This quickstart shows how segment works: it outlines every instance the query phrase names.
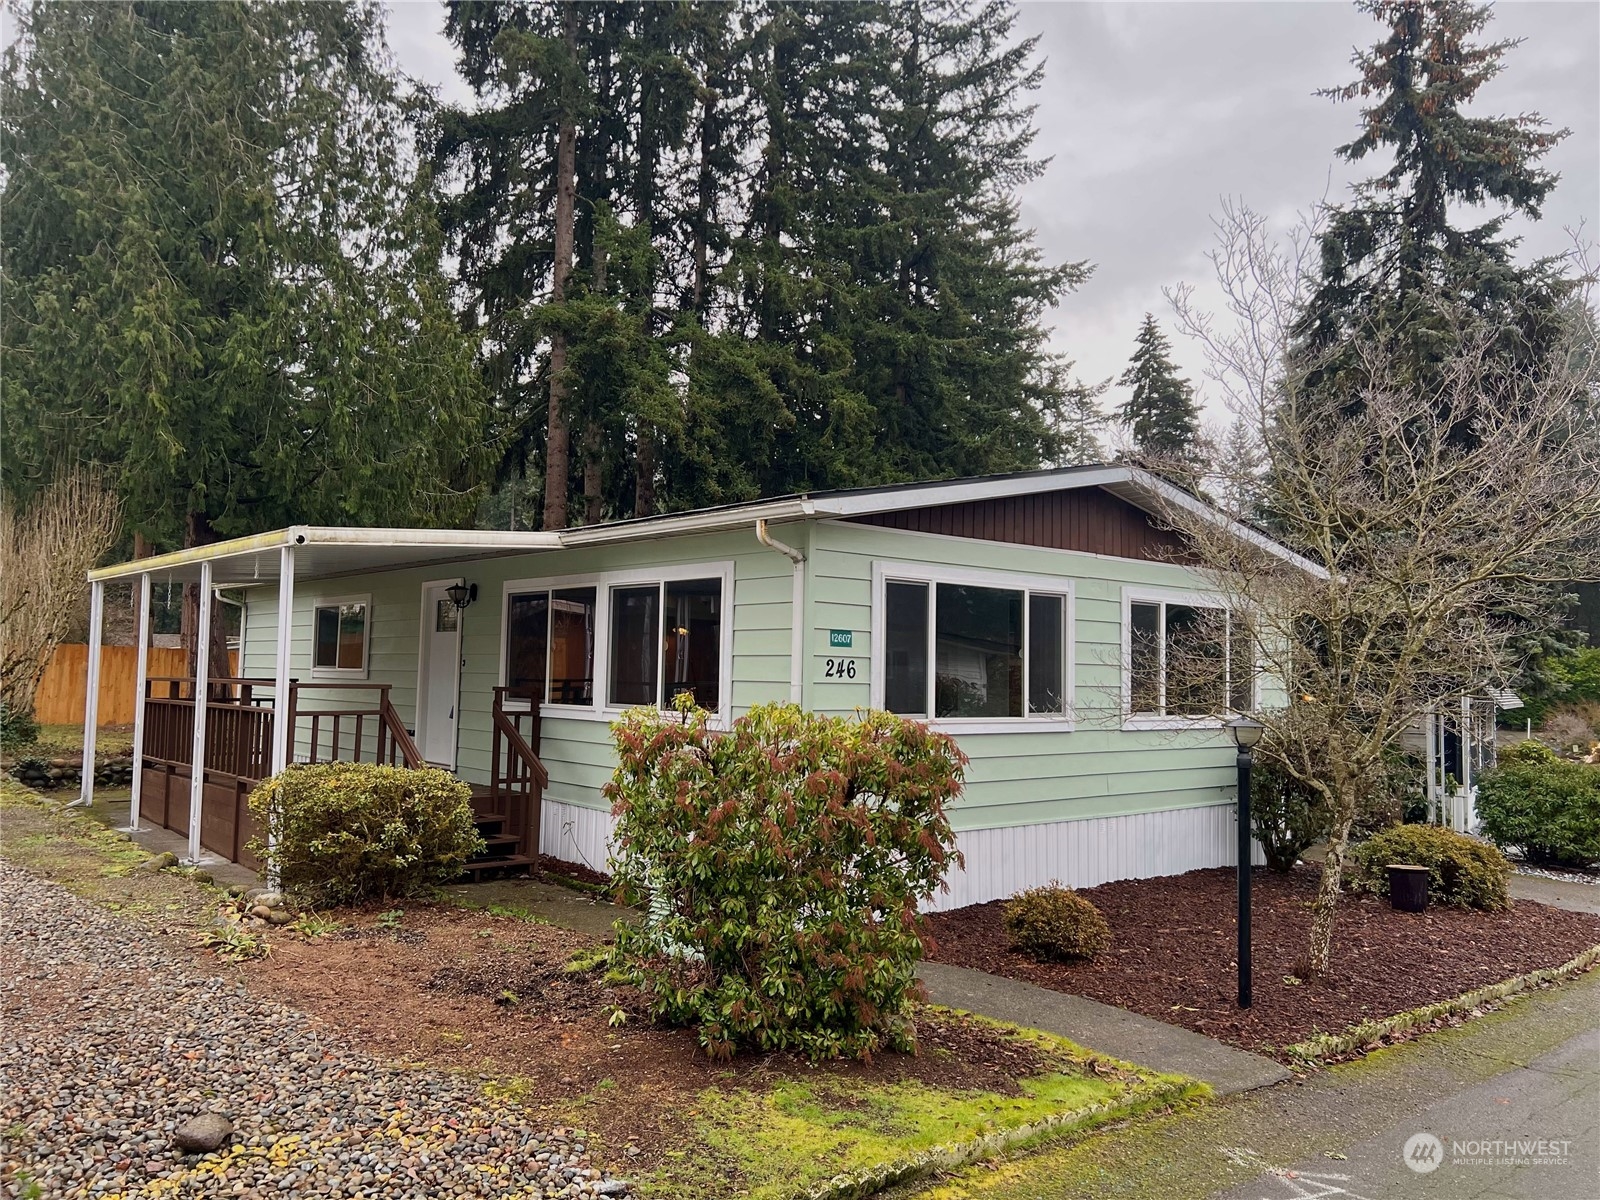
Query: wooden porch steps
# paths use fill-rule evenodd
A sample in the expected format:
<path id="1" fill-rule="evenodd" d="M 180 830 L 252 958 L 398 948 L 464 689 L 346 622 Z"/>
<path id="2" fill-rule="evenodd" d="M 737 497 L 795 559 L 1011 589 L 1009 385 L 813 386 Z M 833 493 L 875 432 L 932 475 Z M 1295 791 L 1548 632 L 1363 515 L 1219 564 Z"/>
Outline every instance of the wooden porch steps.
<path id="1" fill-rule="evenodd" d="M 535 864 L 535 858 L 521 852 L 521 836 L 505 831 L 509 817 L 505 813 L 477 811 L 474 820 L 480 834 L 486 844 L 484 850 L 463 865 L 463 880 L 477 882 L 495 872 L 520 872 Z M 492 800 L 490 788 L 475 783 L 472 787 L 475 805 L 485 805 Z"/>

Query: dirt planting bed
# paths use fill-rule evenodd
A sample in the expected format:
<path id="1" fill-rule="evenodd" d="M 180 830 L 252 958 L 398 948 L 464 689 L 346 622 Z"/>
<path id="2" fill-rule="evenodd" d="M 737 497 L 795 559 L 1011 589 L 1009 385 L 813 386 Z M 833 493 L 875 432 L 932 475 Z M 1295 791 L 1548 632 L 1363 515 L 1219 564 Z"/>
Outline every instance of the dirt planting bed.
<path id="1" fill-rule="evenodd" d="M 1252 1050 L 1272 1052 L 1318 1033 L 1337 1033 L 1360 1021 L 1400 1013 L 1524 973 L 1563 964 L 1600 941 L 1600 916 L 1570 912 L 1523 900 L 1510 913 L 1487 913 L 1434 906 L 1421 915 L 1395 912 L 1387 899 L 1346 893 L 1336 918 L 1332 966 L 1321 980 L 1302 980 L 1317 869 L 1304 865 L 1286 875 L 1256 870 L 1252 910 L 1254 1005 L 1249 1011 L 1236 1008 L 1236 876 L 1231 869 L 1202 870 L 1176 876 L 1111 883 L 1080 892 L 1102 911 L 1113 933 L 1112 949 L 1090 963 L 1043 964 L 1010 949 L 1002 921 L 1003 900 L 930 916 L 936 960 L 1005 975 L 1131 1010 Z"/>
<path id="2" fill-rule="evenodd" d="M 514 1088 L 515 1100 L 535 1110 L 572 1113 L 574 1097 L 585 1096 L 582 1121 L 610 1147 L 632 1146 L 642 1168 L 682 1139 L 683 1125 L 705 1088 L 763 1087 L 791 1075 L 843 1084 L 918 1081 L 939 1087 L 1020 1095 L 1019 1080 L 1054 1067 L 1039 1050 L 980 1022 L 927 1008 L 918 1015 L 919 1054 L 883 1054 L 873 1062 L 816 1066 L 782 1055 L 743 1055 L 728 1063 L 714 1063 L 698 1050 L 690 1032 L 652 1027 L 636 993 L 606 986 L 596 975 L 566 969 L 572 955 L 595 947 L 593 938 L 555 926 L 449 906 L 408 906 L 397 921 L 376 911 L 338 913 L 346 928 L 310 942 L 285 930 L 269 930 L 270 955 L 240 964 L 253 990 L 283 1000 L 340 1028 L 383 1057 L 481 1073 Z"/>

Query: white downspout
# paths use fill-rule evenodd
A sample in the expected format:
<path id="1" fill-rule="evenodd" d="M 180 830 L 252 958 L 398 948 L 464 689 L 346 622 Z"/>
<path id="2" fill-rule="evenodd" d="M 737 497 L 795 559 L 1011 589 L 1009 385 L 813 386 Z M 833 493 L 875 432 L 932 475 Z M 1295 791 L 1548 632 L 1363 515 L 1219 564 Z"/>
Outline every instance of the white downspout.
<path id="1" fill-rule="evenodd" d="M 151 621 L 152 586 L 150 572 L 142 572 L 139 577 L 138 607 L 140 623 L 137 633 L 137 649 L 133 756 L 129 822 L 127 832 L 138 832 L 141 801 L 145 746 L 145 715 L 148 685 L 148 661 Z"/>
<path id="2" fill-rule="evenodd" d="M 89 620 L 89 638 L 86 669 L 85 712 L 80 795 L 69 807 L 89 807 L 93 803 L 100 675 L 101 671 L 103 612 L 104 606 L 104 581 L 91 582 L 91 598 Z"/>
<path id="3" fill-rule="evenodd" d="M 802 703 L 803 687 L 805 554 L 770 535 L 767 519 L 759 518 L 755 525 L 756 538 L 764 546 L 787 557 L 792 563 L 792 600 L 790 664 L 790 700 L 796 704 Z"/>

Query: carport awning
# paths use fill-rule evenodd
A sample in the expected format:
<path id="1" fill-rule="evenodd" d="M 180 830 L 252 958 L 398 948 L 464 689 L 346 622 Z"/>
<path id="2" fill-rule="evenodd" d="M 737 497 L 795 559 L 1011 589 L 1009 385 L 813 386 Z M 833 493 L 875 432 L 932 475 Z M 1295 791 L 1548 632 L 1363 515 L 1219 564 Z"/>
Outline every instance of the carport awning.
<path id="1" fill-rule="evenodd" d="M 440 565 L 558 549 L 563 545 L 558 534 L 528 531 L 380 529 L 298 526 L 126 562 L 91 572 L 89 579 L 98 582 L 135 578 L 147 572 L 157 579 L 185 583 L 199 581 L 202 562 L 211 562 L 213 585 L 222 588 L 274 583 L 278 580 L 282 547 L 294 546 L 294 574 L 297 581 L 414 567 Z"/>

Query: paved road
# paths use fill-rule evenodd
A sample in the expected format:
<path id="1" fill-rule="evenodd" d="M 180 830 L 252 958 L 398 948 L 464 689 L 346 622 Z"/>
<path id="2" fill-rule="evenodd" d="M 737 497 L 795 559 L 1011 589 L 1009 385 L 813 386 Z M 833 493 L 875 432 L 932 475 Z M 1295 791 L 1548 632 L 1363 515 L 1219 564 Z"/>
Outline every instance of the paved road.
<path id="1" fill-rule="evenodd" d="M 1600 1200 L 1600 970 L 1569 983 L 1528 995 L 1482 1018 L 1305 1078 L 1236 1095 L 1195 1110 L 1133 1124 L 1015 1159 L 968 1170 L 923 1189 L 924 1200 L 1295 1200 L 1327 1196 L 1355 1200 Z M 1567 1163 L 1479 1165 L 1452 1161 L 1452 1143 L 1517 1139 L 1569 1140 Z M 1400 1156 L 1406 1140 L 1421 1131 L 1441 1138 L 1442 1164 L 1426 1174 L 1408 1170 Z M 909 1186 L 895 1195 L 906 1198 L 918 1190 Z"/>
<path id="2" fill-rule="evenodd" d="M 1309 1197 L 1343 1197 L 1352 1200 L 1477 1200 L 1481 1197 L 1511 1200 L 1595 1200 L 1600 1197 L 1600 1029 L 1589 1029 L 1522 1067 L 1513 1068 L 1398 1120 L 1379 1133 L 1343 1149 L 1344 1159 L 1306 1159 L 1285 1170 L 1267 1171 L 1249 1183 L 1217 1194 L 1217 1200 L 1302 1200 Z"/>

